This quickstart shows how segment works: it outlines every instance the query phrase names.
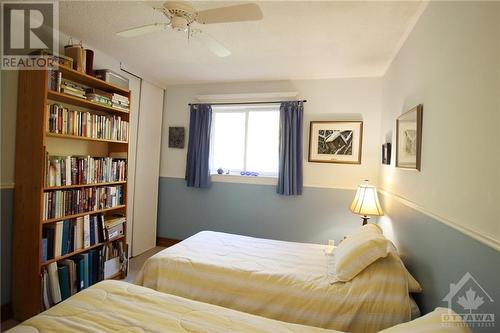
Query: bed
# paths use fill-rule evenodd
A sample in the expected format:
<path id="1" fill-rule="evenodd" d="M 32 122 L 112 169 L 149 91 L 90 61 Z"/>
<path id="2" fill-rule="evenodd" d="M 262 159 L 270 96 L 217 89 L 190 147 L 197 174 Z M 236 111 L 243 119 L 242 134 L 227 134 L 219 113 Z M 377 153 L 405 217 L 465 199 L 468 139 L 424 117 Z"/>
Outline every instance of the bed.
<path id="1" fill-rule="evenodd" d="M 406 275 L 401 268 L 402 263 L 398 256 L 392 254 L 373 263 L 351 281 L 334 283 L 328 273 L 329 257 L 325 255 L 325 245 L 289 242 L 263 239 L 210 231 L 203 231 L 149 258 L 138 275 L 137 284 L 163 292 L 282 321 L 343 331 L 358 332 L 374 332 L 410 320 L 410 305 Z"/>
<path id="2" fill-rule="evenodd" d="M 226 332 L 257 333 L 341 333 L 336 331 L 282 322 L 252 315 L 216 306 L 157 292 L 153 290 L 124 282 L 108 280 L 99 283 L 74 295 L 63 302 L 7 331 L 9 333 L 32 333 L 59 332 L 70 333 L 77 332 L 86 333 L 103 332 L 200 333 L 222 333 Z M 441 325 L 441 315 L 448 310 L 439 309 L 434 312 L 415 321 L 388 329 L 384 333 L 403 333 L 418 331 L 430 333 L 454 332 L 452 333 L 470 333 L 469 329 L 457 326 L 445 328 Z"/>

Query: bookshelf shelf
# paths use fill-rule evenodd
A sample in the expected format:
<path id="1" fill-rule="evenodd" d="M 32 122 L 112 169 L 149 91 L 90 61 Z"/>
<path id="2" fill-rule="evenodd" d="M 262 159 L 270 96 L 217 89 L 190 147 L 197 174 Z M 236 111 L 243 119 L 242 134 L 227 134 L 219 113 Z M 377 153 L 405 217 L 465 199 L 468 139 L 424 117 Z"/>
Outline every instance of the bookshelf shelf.
<path id="1" fill-rule="evenodd" d="M 41 263 L 41 267 L 46 266 L 54 262 L 68 258 L 88 251 L 98 247 L 102 246 L 107 243 L 106 242 L 102 242 L 91 246 L 86 248 L 80 249 L 69 253 L 59 257 L 48 260 L 45 262 Z M 112 240 L 114 241 L 126 238 L 123 235 L 116 238 Z"/>
<path id="2" fill-rule="evenodd" d="M 62 72 L 63 78 L 91 87 L 92 87 L 128 96 L 130 93 L 130 91 L 118 86 L 101 80 L 89 75 L 77 71 L 72 69 L 65 66 L 58 66 L 58 70 Z"/>
<path id="3" fill-rule="evenodd" d="M 129 112 L 124 111 L 111 107 L 89 101 L 85 99 L 58 92 L 50 90 L 48 90 L 48 99 L 64 103 L 82 107 L 87 108 L 91 110 L 105 112 L 115 114 L 115 115 L 128 117 Z"/>
<path id="4" fill-rule="evenodd" d="M 58 190 L 73 189 L 77 188 L 94 187 L 112 186 L 117 185 L 125 184 L 128 182 L 124 181 L 119 181 L 117 182 L 108 182 L 100 183 L 82 184 L 59 186 L 46 187 L 42 190 L 45 191 L 51 191 Z"/>
<path id="5" fill-rule="evenodd" d="M 92 276 L 93 284 L 103 278 L 104 250 L 111 243 L 120 249 L 121 253 L 127 254 L 127 181 L 69 185 L 65 186 L 44 186 L 47 163 L 46 159 L 50 152 L 70 156 L 109 156 L 118 155 L 127 157 L 129 149 L 128 141 L 111 140 L 48 132 L 51 119 L 51 111 L 50 104 L 59 103 L 86 109 L 91 113 L 100 116 L 119 116 L 127 123 L 130 118 L 130 113 L 112 107 L 99 104 L 80 98 L 50 90 L 48 84 L 54 73 L 48 69 L 35 71 L 19 71 L 16 131 L 16 146 L 15 177 L 16 189 L 14 193 L 13 254 L 12 283 L 12 306 L 14 318 L 19 321 L 23 321 L 39 313 L 44 303 L 43 292 L 45 286 L 41 281 L 50 276 L 49 269 L 58 274 L 59 270 L 68 270 L 68 260 L 75 265 L 79 258 L 92 258 L 92 264 L 99 265 L 98 275 Z M 108 208 L 44 220 L 45 200 L 57 190 L 101 188 L 106 186 L 121 186 L 123 204 Z M 41 261 L 43 251 L 55 251 L 55 245 L 61 246 L 62 239 L 69 239 L 69 250 L 76 247 L 75 236 L 82 237 L 82 243 L 88 236 L 88 230 L 100 231 L 104 224 L 99 222 L 116 213 L 125 218 L 122 235 L 110 240 L 45 261 Z M 63 66 L 55 67 L 61 74 L 63 79 L 108 93 L 116 93 L 130 99 L 131 95 L 130 91 Z M 69 229 L 65 221 L 61 232 L 60 225 L 49 224 L 70 219 Z M 126 278 L 126 272 L 120 272 L 114 278 Z M 95 224 L 87 226 L 85 215 L 90 215 L 90 222 Z M 61 208 L 62 202 L 57 199 L 57 203 Z M 68 238 L 54 237 L 61 234 Z"/>
<path id="6" fill-rule="evenodd" d="M 126 205 L 120 205 L 114 207 L 103 209 L 92 211 L 86 212 L 70 215 L 62 216 L 64 217 L 55 218 L 47 220 L 42 220 L 42 224 L 46 224 L 75 218 L 80 217 L 87 215 L 93 215 L 95 214 L 108 212 L 121 209 L 126 208 Z"/>
<path id="7" fill-rule="evenodd" d="M 124 144 L 124 145 L 128 144 L 128 141 L 111 140 L 107 139 L 103 139 L 88 137 L 74 135 L 62 134 L 56 133 L 46 132 L 46 136 L 49 137 L 54 137 L 59 138 L 76 140 L 93 141 L 102 142 L 113 143 Z"/>

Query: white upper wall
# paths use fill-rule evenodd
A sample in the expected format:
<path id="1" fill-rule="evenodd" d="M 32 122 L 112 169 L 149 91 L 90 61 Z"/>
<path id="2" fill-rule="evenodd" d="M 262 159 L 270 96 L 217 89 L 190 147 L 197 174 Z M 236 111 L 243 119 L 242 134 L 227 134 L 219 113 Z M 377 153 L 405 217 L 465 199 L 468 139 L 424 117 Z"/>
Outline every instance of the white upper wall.
<path id="1" fill-rule="evenodd" d="M 390 67 L 383 79 L 382 118 L 381 132 L 382 142 L 389 140 L 395 143 L 395 122 L 399 115 L 420 103 L 424 104 L 423 120 L 422 172 L 395 169 L 394 165 L 381 167 L 380 187 L 408 200 L 459 229 L 488 243 L 500 244 L 500 62 L 500 2 L 431 2 Z"/>
<path id="2" fill-rule="evenodd" d="M 180 85 L 167 87 L 163 120 L 162 150 L 160 176 L 167 177 L 184 178 L 186 162 L 187 144 L 185 149 L 168 148 L 168 126 L 184 126 L 187 132 L 189 125 L 189 112 L 188 103 L 196 102 L 196 95 L 252 93 L 287 92 L 294 91 L 298 92 L 301 98 L 307 99 L 304 109 L 304 186 L 355 188 L 363 179 L 370 179 L 373 183 L 377 182 L 380 159 L 379 135 L 380 131 L 381 78 L 362 78 L 360 79 L 339 79 L 255 82 L 193 85 Z M 309 132 L 309 122 L 313 120 L 362 120 L 364 125 L 363 134 L 362 161 L 361 165 L 348 165 L 325 163 L 307 163 Z"/>

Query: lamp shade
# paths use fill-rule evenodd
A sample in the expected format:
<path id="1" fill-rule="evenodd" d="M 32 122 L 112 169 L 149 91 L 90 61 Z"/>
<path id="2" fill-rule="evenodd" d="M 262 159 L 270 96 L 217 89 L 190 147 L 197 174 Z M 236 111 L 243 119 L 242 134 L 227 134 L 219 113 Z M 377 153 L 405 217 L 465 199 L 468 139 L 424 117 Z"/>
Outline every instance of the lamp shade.
<path id="1" fill-rule="evenodd" d="M 353 213 L 366 216 L 380 216 L 384 215 L 384 213 L 379 202 L 376 187 L 372 185 L 368 184 L 359 185 L 354 199 L 352 203 L 350 208 Z"/>

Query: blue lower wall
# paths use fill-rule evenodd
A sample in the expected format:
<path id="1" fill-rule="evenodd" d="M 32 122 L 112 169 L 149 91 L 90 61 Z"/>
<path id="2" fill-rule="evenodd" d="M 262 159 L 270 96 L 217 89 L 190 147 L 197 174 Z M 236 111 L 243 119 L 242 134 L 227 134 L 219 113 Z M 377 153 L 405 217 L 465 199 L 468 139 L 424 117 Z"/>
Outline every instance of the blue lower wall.
<path id="1" fill-rule="evenodd" d="M 13 203 L 14 189 L 0 189 L 0 224 L 1 244 L 0 248 L 1 252 L 0 256 L 1 264 L 1 303 L 2 305 L 10 302 L 11 296 L 11 286 L 10 282 L 11 278 L 12 252 L 12 232 L 13 210 Z"/>
<path id="2" fill-rule="evenodd" d="M 456 284 L 468 271 L 495 302 L 490 303 L 484 295 L 480 295 L 478 286 L 467 286 L 478 292 L 477 296 L 483 296 L 484 302 L 477 310 L 482 313 L 494 313 L 497 319 L 496 328 L 473 328 L 475 332 L 500 332 L 500 252 L 433 218 L 404 204 L 390 196 L 382 195 L 380 199 L 386 215 L 378 220 L 385 234 L 392 238 L 408 268 L 411 272 L 422 285 L 424 292 L 415 297 L 421 308 L 426 313 L 438 306 L 447 307 L 447 303 L 442 301 L 450 290 L 450 284 Z M 465 310 L 453 303 L 455 311 Z M 464 296 L 464 290 L 461 290 L 458 296 Z"/>
<path id="3" fill-rule="evenodd" d="M 246 235 L 292 241 L 326 243 L 329 238 L 339 240 L 361 224 L 361 219 L 349 211 L 349 207 L 355 194 L 354 190 L 327 189 L 305 187 L 302 196 L 288 197 L 276 194 L 276 186 L 226 183 L 213 183 L 210 189 L 196 189 L 186 187 L 184 180 L 176 178 L 161 178 L 160 181 L 158 211 L 158 237 L 184 239 L 201 230 L 213 230 Z"/>

